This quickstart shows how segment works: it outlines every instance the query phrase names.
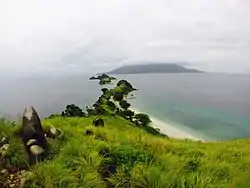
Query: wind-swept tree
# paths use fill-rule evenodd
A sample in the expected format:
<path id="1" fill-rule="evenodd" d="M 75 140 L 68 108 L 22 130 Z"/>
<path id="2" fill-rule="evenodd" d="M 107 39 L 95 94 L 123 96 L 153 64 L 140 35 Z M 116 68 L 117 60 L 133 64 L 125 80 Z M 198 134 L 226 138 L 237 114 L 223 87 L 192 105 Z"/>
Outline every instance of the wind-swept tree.
<path id="1" fill-rule="evenodd" d="M 132 84 L 125 80 L 121 80 L 117 83 L 117 87 L 120 87 L 125 95 L 126 95 L 135 90 L 137 89 L 133 88 Z"/>
<path id="2" fill-rule="evenodd" d="M 117 114 L 125 119 L 130 120 L 132 123 L 133 118 L 135 114 L 133 111 L 129 110 L 121 110 L 117 112 Z"/>
<path id="3" fill-rule="evenodd" d="M 100 90 L 104 93 L 102 95 L 105 99 L 109 100 L 111 98 L 112 94 L 112 93 L 109 89 L 105 88 L 103 88 Z"/>
<path id="4" fill-rule="evenodd" d="M 67 105 L 65 110 L 63 111 L 61 115 L 65 117 L 86 117 L 86 115 L 81 108 L 80 108 L 74 104 L 70 104 L 72 105 Z"/>
<path id="5" fill-rule="evenodd" d="M 116 91 L 114 92 L 113 93 L 113 97 L 114 101 L 122 101 L 124 97 L 124 94 L 122 92 Z"/>
<path id="6" fill-rule="evenodd" d="M 128 108 L 132 105 L 125 100 L 123 100 L 119 102 L 120 107 L 124 109 L 124 110 L 128 110 Z"/>
<path id="7" fill-rule="evenodd" d="M 140 113 L 138 115 L 137 113 L 134 117 L 135 121 L 136 124 L 144 126 L 150 125 L 148 124 L 151 123 L 150 117 L 146 114 Z"/>

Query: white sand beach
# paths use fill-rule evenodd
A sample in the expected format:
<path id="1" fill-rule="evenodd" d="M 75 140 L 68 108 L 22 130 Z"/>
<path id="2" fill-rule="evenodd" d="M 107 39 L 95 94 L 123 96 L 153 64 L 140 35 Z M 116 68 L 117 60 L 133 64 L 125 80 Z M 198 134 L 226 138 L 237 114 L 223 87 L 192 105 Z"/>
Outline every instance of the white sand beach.
<path id="1" fill-rule="evenodd" d="M 185 139 L 189 139 L 199 141 L 205 141 L 204 139 L 188 132 L 176 126 L 170 124 L 170 123 L 163 121 L 160 120 L 154 117 L 149 114 L 150 118 L 152 122 L 151 121 L 151 126 L 155 128 L 159 128 L 163 134 L 165 134 L 170 137 L 172 138 Z M 137 113 L 145 113 L 137 109 L 133 108 L 130 109 L 134 111 Z"/>

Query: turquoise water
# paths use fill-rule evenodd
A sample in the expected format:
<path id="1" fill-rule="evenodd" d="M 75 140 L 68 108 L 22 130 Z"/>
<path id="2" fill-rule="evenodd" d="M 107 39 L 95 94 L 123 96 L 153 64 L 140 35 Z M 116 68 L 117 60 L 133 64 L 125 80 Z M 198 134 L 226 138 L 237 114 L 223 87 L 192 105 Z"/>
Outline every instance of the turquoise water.
<path id="1" fill-rule="evenodd" d="M 224 140 L 238 138 L 246 138 L 250 137 L 250 75 L 235 75 L 205 74 L 207 75 L 189 74 L 179 75 L 173 74 L 175 75 L 127 75 L 121 77 L 131 80 L 134 85 L 141 89 L 136 93 L 137 99 L 133 103 L 137 108 L 150 114 L 163 121 L 170 121 L 178 123 L 181 127 L 186 126 L 191 129 L 196 133 L 202 135 L 206 135 L 206 137 L 217 140 Z"/>
<path id="2" fill-rule="evenodd" d="M 156 75 L 150 74 L 145 75 L 116 75 L 116 77 L 129 80 L 139 90 L 135 92 L 136 99 L 131 101 L 134 107 L 151 115 L 163 121 L 167 121 L 175 122 L 175 125 L 186 130 L 191 131 L 196 134 L 217 140 L 225 140 L 237 138 L 246 138 L 250 137 L 250 75 L 205 74 L 160 74 Z M 94 81 L 88 81 L 88 76 L 77 76 L 73 77 L 66 77 L 26 78 L 2 78 L 0 81 L 1 86 L 0 95 L 0 116 L 9 117 L 16 117 L 21 116 L 23 110 L 26 106 L 33 105 L 42 117 L 48 116 L 52 113 L 60 113 L 64 108 L 66 104 L 77 104 L 83 108 L 87 105 L 91 105 L 97 98 L 100 94 L 100 86 Z"/>

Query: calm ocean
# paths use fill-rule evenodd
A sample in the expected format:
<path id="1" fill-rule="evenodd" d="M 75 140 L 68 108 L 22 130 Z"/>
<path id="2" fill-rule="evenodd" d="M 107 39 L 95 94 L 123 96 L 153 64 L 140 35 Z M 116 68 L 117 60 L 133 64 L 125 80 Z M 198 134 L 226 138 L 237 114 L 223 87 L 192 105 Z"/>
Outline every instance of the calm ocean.
<path id="1" fill-rule="evenodd" d="M 135 92 L 136 98 L 131 101 L 135 108 L 148 113 L 162 121 L 171 122 L 183 129 L 187 128 L 197 134 L 204 135 L 209 138 L 223 140 L 250 137 L 250 75 L 211 74 L 147 74 L 145 75 L 116 75 L 117 78 L 129 80 L 139 90 Z M 85 108 L 86 105 L 91 105 L 100 94 L 100 87 L 96 81 L 89 81 L 87 76 L 68 77 L 24 78 L 1 78 L 0 82 L 1 86 L 0 95 L 0 115 L 9 118 L 20 117 L 25 106 L 33 105 L 42 117 L 48 116 L 52 113 L 60 113 L 66 105 L 73 103 Z"/>

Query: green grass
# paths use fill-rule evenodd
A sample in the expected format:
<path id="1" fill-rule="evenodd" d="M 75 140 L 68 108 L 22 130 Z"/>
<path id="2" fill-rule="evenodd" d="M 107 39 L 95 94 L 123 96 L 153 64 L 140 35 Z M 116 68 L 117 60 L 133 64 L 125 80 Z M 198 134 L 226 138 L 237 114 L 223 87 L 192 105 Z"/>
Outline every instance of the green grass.
<path id="1" fill-rule="evenodd" d="M 53 140 L 49 140 L 51 150 L 50 157 L 45 161 L 31 167 L 33 174 L 25 186 L 35 188 L 68 188 L 72 187 L 91 188 L 113 187 L 138 188 L 232 188 L 250 188 L 250 140 L 240 140 L 224 142 L 210 143 L 205 143 L 186 140 L 180 140 L 163 137 L 147 130 L 139 129 L 127 121 L 119 117 L 102 117 L 105 121 L 105 127 L 93 127 L 92 122 L 95 117 L 83 118 L 69 118 L 53 117 L 55 118 L 43 120 L 43 126 L 45 130 L 51 125 L 61 129 L 63 133 L 58 139 Z M 24 163 L 25 156 L 21 142 L 16 135 L 20 126 L 14 127 L 5 122 L 0 121 L 0 136 L 7 136 L 11 137 L 11 144 L 13 148 L 9 156 L 12 160 L 12 165 L 19 165 Z M 86 129 L 92 130 L 94 135 L 89 136 L 83 135 Z"/>

